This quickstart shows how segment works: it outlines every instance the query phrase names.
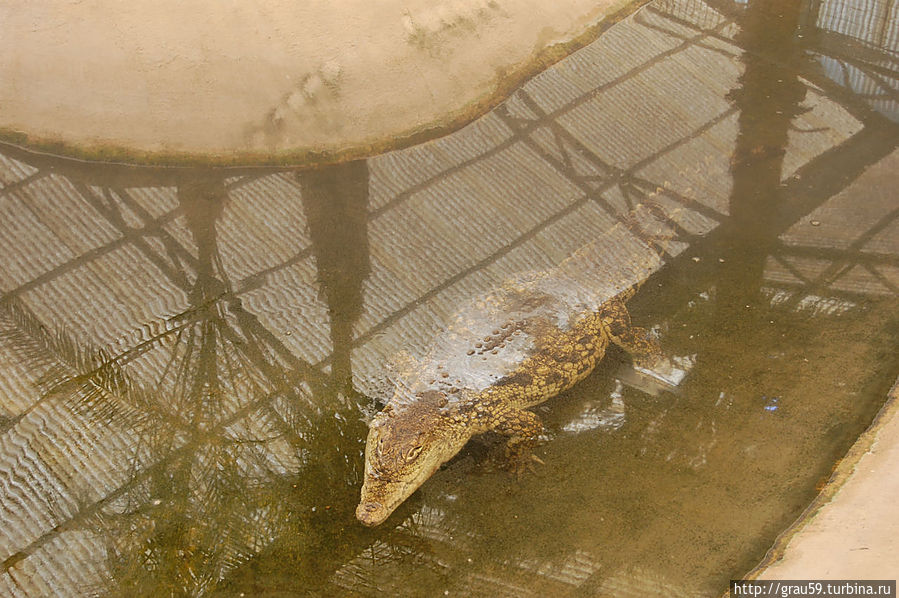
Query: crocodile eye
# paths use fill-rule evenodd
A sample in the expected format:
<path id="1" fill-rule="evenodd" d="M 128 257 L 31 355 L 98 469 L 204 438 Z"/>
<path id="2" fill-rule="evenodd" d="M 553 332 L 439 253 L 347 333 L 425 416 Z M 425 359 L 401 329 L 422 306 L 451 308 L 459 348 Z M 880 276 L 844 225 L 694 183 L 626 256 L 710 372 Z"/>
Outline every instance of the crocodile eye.
<path id="1" fill-rule="evenodd" d="M 375 448 L 377 456 L 381 456 L 383 452 L 384 441 L 383 437 L 379 438 Z"/>
<path id="2" fill-rule="evenodd" d="M 406 460 L 409 461 L 416 459 L 420 454 L 422 450 L 422 446 L 415 446 L 408 450 L 406 454 Z"/>

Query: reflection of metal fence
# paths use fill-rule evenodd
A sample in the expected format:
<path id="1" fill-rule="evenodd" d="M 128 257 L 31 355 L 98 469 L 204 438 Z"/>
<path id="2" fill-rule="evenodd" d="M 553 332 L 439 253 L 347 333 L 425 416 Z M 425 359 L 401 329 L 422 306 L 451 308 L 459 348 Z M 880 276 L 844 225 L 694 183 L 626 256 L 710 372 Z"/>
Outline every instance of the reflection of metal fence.
<path id="1" fill-rule="evenodd" d="M 816 26 L 821 30 L 849 36 L 895 57 L 899 51 L 899 4 L 894 0 L 883 1 L 865 0 L 849 2 L 842 0 L 816 0 L 811 11 L 817 14 Z"/>
<path id="2" fill-rule="evenodd" d="M 798 224 L 785 233 L 766 270 L 766 276 L 772 285 L 768 292 L 775 302 L 792 307 L 827 313 L 838 313 L 852 308 L 867 297 L 899 295 L 899 264 L 896 245 L 888 240 L 899 238 L 899 213 L 895 208 L 895 199 L 879 191 L 880 180 L 867 189 L 862 182 L 854 185 L 809 216 L 809 220 Z M 899 121 L 899 4 L 893 0 L 885 2 L 853 2 L 818 0 L 810 6 L 811 23 L 805 27 L 805 34 L 813 39 L 811 50 L 829 79 L 852 92 L 854 98 L 893 121 Z M 889 167 L 879 165 L 876 170 L 889 172 Z M 869 174 L 863 180 L 873 179 L 877 175 Z M 819 228 L 809 228 L 812 221 Z"/>
<path id="3" fill-rule="evenodd" d="M 899 156 L 894 154 L 872 168 L 854 183 L 783 234 L 768 260 L 765 273 L 767 292 L 775 303 L 788 307 L 822 313 L 840 313 L 853 308 L 869 298 L 899 296 L 899 212 L 890 181 L 899 163 Z"/>
<path id="4" fill-rule="evenodd" d="M 711 31 L 719 27 L 723 22 L 728 21 L 727 16 L 710 3 L 700 0 L 688 0 L 684 1 L 672 0 L 661 0 L 651 4 L 651 7 L 673 20 L 699 29 Z"/>
<path id="5" fill-rule="evenodd" d="M 311 445 L 310 412 L 331 381 L 329 368 L 336 350 L 351 350 L 357 388 L 374 395 L 397 346 L 419 354 L 461 301 L 492 288 L 517 271 L 553 266 L 640 205 L 652 205 L 686 243 L 695 241 L 729 218 L 731 155 L 738 116 L 725 94 L 738 85 L 740 51 L 732 42 L 733 23 L 703 2 L 658 2 L 607 32 L 600 39 L 527 83 L 501 106 L 452 136 L 368 160 L 367 235 L 372 270 L 364 282 L 364 307 L 349 348 L 339 348 L 328 324 L 337 317 L 321 299 L 321 284 L 300 181 L 291 173 L 236 175 L 223 182 L 221 213 L 207 216 L 205 231 L 192 217 L 181 186 L 170 182 L 132 183 L 123 175 L 110 182 L 0 154 L 0 289 L 0 360 L 3 370 L 0 452 L 3 499 L 0 553 L 5 565 L 0 593 L 65 594 L 93 584 L 108 573 L 108 540 L 89 531 L 99 520 L 154 506 L 146 481 L 190 454 L 206 472 L 225 458 L 231 474 L 270 484 L 285 472 L 302 467 Z M 797 118 L 785 162 L 784 178 L 859 131 L 861 124 L 842 106 L 809 88 L 805 102 L 811 110 Z M 209 584 L 263 549 L 280 532 L 272 505 L 262 501 L 232 515 L 254 529 L 209 569 Z M 89 400 L 74 405 L 63 393 L 38 392 L 49 371 L 63 371 L 62 380 L 82 377 Z M 100 425 L 83 406 L 99 396 L 119 409 Z M 170 435 L 150 446 L 138 431 L 165 423 Z M 207 482 L 194 476 L 185 484 L 194 504 L 207 495 Z M 206 414 L 202 429 L 189 426 L 177 402 Z M 121 384 L 106 383 L 95 371 L 112 361 Z M 224 364 L 197 388 L 191 385 L 210 363 Z M 95 351 L 104 348 L 101 361 L 76 358 Z"/>
<path id="6" fill-rule="evenodd" d="M 874 109 L 895 122 L 899 121 L 899 5 L 895 1 L 851 3 L 832 1 L 820 1 L 813 4 L 817 16 L 813 30 L 816 37 L 815 51 L 827 77 L 850 90 Z"/>

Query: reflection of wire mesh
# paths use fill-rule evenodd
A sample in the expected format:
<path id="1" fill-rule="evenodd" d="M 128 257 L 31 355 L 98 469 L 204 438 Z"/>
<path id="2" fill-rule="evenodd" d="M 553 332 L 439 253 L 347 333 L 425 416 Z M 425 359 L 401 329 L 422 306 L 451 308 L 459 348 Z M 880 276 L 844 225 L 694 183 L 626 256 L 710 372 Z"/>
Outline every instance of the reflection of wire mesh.
<path id="1" fill-rule="evenodd" d="M 710 30 L 720 25 L 724 19 L 721 13 L 708 3 L 701 0 L 689 0 L 685 1 L 673 0 L 662 0 L 650 4 L 652 9 L 678 20 L 685 21 L 698 28 Z"/>
<path id="2" fill-rule="evenodd" d="M 817 26 L 820 30 L 833 32 L 851 37 L 896 56 L 899 51 L 899 4 L 894 0 L 859 0 L 851 2 L 828 0 L 817 0 L 816 4 L 818 13 Z"/>
<path id="3" fill-rule="evenodd" d="M 819 60 L 828 78 L 851 91 L 874 109 L 895 122 L 899 122 L 899 5 L 895 1 L 885 2 L 863 2 L 859 4 L 825 1 L 817 5 L 816 35 L 819 42 L 816 51 Z"/>

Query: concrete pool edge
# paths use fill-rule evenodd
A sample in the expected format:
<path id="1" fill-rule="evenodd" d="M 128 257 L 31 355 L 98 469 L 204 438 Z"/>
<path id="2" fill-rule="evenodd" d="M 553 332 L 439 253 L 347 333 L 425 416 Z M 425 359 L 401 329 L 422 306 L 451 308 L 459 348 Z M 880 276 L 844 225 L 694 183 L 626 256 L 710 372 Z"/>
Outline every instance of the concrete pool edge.
<path id="1" fill-rule="evenodd" d="M 889 391 L 886 401 L 869 426 L 838 463 L 826 485 L 792 525 L 781 533 L 760 564 L 743 577 L 747 579 L 895 579 L 897 573 L 895 557 L 899 543 L 899 513 L 890 502 L 899 490 L 899 377 Z"/>
<path id="2" fill-rule="evenodd" d="M 142 143 L 131 142 L 113 134 L 71 135 L 57 130 L 62 126 L 51 122 L 42 127 L 25 126 L 17 122 L 0 121 L 0 142 L 9 147 L 92 162 L 154 166 L 223 167 L 234 166 L 313 167 L 360 159 L 411 146 L 451 133 L 466 126 L 499 105 L 520 85 L 594 41 L 605 31 L 641 8 L 649 0 L 607 0 L 595 14 L 583 16 L 583 23 L 575 23 L 568 29 L 534 47 L 521 59 L 509 64 L 494 64 L 488 61 L 478 68 L 486 73 L 472 95 L 445 101 L 446 107 L 429 118 L 416 118 L 402 125 L 383 130 L 353 124 L 349 133 L 327 137 L 327 142 L 300 143 L 278 148 L 241 141 L 206 147 L 186 147 L 183 139 L 174 141 L 161 138 L 145 139 Z M 357 120 L 357 115 L 350 114 L 350 120 Z"/>

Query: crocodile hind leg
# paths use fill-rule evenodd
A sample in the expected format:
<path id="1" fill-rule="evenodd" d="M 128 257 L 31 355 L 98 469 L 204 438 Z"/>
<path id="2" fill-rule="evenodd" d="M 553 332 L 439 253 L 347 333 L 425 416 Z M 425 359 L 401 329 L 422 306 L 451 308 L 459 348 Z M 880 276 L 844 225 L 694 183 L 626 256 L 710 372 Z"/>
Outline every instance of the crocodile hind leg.
<path id="1" fill-rule="evenodd" d="M 490 430 L 509 437 L 505 447 L 503 459 L 506 468 L 519 475 L 532 466 L 534 462 L 542 463 L 542 461 L 531 452 L 544 428 L 542 422 L 536 414 L 524 409 L 514 409 L 490 422 L 489 426 Z"/>
<path id="2" fill-rule="evenodd" d="M 644 328 L 632 326 L 630 316 L 624 303 L 619 300 L 612 300 L 603 305 L 601 313 L 602 324 L 609 336 L 610 340 L 632 355 L 637 365 L 650 365 L 664 358 L 657 340 Z"/>

